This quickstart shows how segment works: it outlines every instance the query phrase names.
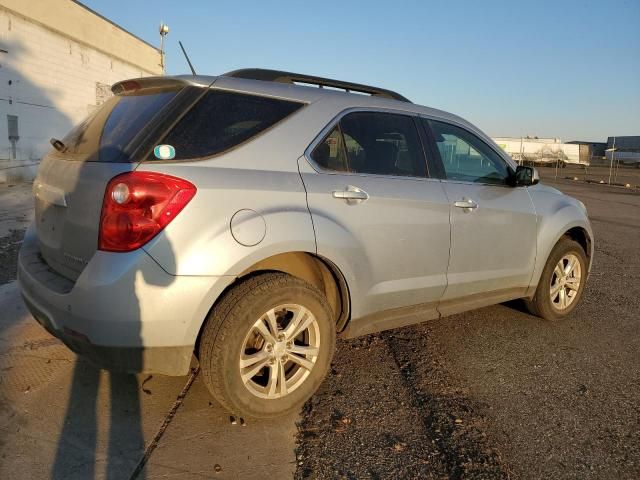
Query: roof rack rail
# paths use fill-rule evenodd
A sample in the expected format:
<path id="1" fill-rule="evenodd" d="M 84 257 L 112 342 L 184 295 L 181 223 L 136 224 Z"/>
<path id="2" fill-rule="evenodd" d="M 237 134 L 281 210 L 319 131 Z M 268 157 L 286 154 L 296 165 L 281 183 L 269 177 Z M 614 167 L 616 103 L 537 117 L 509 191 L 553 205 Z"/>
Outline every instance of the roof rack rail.
<path id="1" fill-rule="evenodd" d="M 320 88 L 329 87 L 343 89 L 349 92 L 355 92 L 368 94 L 374 96 L 383 97 L 410 103 L 413 103 L 405 97 L 396 92 L 389 90 L 371 86 L 326 78 L 277 70 L 251 68 L 236 70 L 222 74 L 223 76 L 239 78 L 292 84 L 301 83 L 316 85 Z"/>

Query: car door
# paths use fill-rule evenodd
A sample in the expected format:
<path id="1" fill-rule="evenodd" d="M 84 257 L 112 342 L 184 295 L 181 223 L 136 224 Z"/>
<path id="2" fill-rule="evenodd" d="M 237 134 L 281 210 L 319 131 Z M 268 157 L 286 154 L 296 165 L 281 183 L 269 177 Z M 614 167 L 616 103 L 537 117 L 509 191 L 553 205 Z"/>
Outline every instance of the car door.
<path id="1" fill-rule="evenodd" d="M 418 129 L 418 122 L 412 116 L 373 111 L 347 113 L 337 122 L 325 129 L 327 133 L 312 145 L 299 163 L 316 234 L 318 254 L 336 262 L 345 275 L 350 289 L 352 324 L 359 318 L 371 313 L 410 305 L 429 304 L 434 317 L 438 315 L 436 307 L 445 289 L 450 236 L 448 199 L 439 180 L 428 178 L 423 146 Z"/>
<path id="2" fill-rule="evenodd" d="M 537 225 L 534 207 L 527 188 L 510 186 L 511 171 L 509 165 L 491 146 L 469 130 L 446 122 L 423 119 L 423 123 L 434 142 L 441 164 L 442 184 L 450 204 L 451 216 L 451 250 L 447 276 L 448 284 L 442 299 L 441 311 L 444 315 L 449 307 L 457 311 L 466 308 L 456 308 L 467 303 L 469 307 L 494 303 L 523 295 L 529 285 L 535 262 Z"/>

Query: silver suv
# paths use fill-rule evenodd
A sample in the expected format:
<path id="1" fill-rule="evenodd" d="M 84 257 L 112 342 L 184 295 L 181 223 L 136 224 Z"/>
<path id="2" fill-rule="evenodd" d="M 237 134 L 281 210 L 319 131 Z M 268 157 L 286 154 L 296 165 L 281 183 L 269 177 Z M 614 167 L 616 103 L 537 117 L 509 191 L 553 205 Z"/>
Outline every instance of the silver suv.
<path id="1" fill-rule="evenodd" d="M 519 166 L 476 127 L 454 115 L 414 104 L 395 92 L 358 84 L 284 72 L 250 69 L 215 77 L 189 76 L 143 78 L 115 83 L 113 97 L 61 140 L 52 139 L 53 149 L 43 158 L 34 187 L 37 219 L 27 232 L 19 259 L 19 280 L 26 305 L 40 324 L 76 352 L 109 369 L 186 375 L 195 354 L 210 392 L 231 412 L 254 417 L 278 416 L 301 406 L 317 389 L 330 367 L 336 336 L 351 337 L 429 320 L 521 297 L 532 312 L 550 321 L 564 318 L 576 307 L 583 292 L 593 253 L 593 235 L 583 203 L 539 183 L 535 168 Z"/>

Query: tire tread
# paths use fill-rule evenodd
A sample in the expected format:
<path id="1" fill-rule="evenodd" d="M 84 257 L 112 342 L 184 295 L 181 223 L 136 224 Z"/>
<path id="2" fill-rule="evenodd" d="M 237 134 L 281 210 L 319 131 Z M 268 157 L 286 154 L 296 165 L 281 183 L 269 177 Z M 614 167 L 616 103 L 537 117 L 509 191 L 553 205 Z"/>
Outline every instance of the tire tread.
<path id="1" fill-rule="evenodd" d="M 227 340 L 234 332 L 234 328 L 239 322 L 238 315 L 242 312 L 242 308 L 235 308 L 243 302 L 251 302 L 252 297 L 266 294 L 274 289 L 285 287 L 302 287 L 314 296 L 325 309 L 329 319 L 333 318 L 325 296 L 314 286 L 296 277 L 280 272 L 267 272 L 250 276 L 241 280 L 227 292 L 211 311 L 203 328 L 199 349 L 199 357 L 204 381 L 210 392 L 219 403 L 228 411 L 236 413 L 233 406 L 228 400 L 224 390 L 223 370 L 216 367 L 220 364 L 219 359 L 223 358 L 223 349 L 227 344 Z"/>
<path id="2" fill-rule="evenodd" d="M 579 243 L 567 236 L 564 236 L 558 241 L 549 254 L 533 298 L 529 299 L 524 299 L 525 306 L 531 314 L 549 321 L 558 321 L 567 317 L 573 310 L 580 300 L 584 289 L 584 282 L 586 282 L 586 253 L 583 248 Z M 561 314 L 552 308 L 544 295 L 548 295 L 547 289 L 547 284 L 550 280 L 551 271 L 562 256 L 569 251 L 577 251 L 582 257 L 585 266 L 582 283 L 580 290 L 579 296 L 573 308 L 567 312 Z"/>

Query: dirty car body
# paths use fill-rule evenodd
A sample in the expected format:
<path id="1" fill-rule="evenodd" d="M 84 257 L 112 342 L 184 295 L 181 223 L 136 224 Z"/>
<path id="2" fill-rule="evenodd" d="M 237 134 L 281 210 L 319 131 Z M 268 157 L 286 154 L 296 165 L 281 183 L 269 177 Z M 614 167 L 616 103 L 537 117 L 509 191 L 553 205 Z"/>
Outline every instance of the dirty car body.
<path id="1" fill-rule="evenodd" d="M 534 180 L 518 181 L 518 166 L 485 134 L 462 118 L 379 92 L 367 95 L 311 87 L 235 73 L 216 77 L 188 76 L 145 78 L 116 83 L 112 99 L 62 140 L 63 147 L 52 149 L 42 160 L 34 186 L 37 219 L 27 232 L 19 259 L 19 280 L 25 301 L 36 320 L 75 351 L 108 368 L 180 375 L 187 373 L 206 321 L 215 305 L 242 280 L 262 272 L 281 272 L 312 285 L 326 300 L 337 335 L 354 336 L 406 325 L 517 298 L 534 298 L 548 258 L 561 238 L 570 238 L 582 246 L 588 263 L 582 276 L 585 280 L 593 253 L 593 234 L 582 203 Z M 127 195 L 140 187 L 147 197 L 129 212 Z"/>

